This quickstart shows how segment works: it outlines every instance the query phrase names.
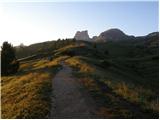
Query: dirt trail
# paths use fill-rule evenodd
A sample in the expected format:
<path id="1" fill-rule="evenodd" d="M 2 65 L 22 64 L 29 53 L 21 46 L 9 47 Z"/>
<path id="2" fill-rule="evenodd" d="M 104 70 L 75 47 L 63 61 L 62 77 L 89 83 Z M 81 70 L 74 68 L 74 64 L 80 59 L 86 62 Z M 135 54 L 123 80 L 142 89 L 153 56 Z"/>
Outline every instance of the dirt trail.
<path id="1" fill-rule="evenodd" d="M 52 83 L 53 87 L 53 93 L 55 97 L 53 97 L 52 107 L 51 112 L 50 118 L 67 118 L 65 119 L 72 118 L 96 118 L 96 116 L 94 114 L 94 104 L 91 97 L 86 93 L 85 94 L 83 90 L 80 90 L 80 86 L 74 77 L 72 77 L 72 70 L 70 67 L 63 63 L 61 63 L 63 67 L 62 70 L 60 70 L 54 78 Z"/>

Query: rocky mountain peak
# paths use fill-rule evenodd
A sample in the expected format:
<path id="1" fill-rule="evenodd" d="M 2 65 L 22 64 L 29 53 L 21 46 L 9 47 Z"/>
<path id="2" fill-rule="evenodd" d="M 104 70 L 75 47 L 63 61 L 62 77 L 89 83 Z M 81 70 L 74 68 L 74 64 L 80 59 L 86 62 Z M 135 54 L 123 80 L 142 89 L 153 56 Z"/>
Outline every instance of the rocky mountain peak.
<path id="1" fill-rule="evenodd" d="M 114 41 L 126 39 L 128 38 L 128 35 L 127 35 L 122 31 L 116 28 L 112 28 L 114 29 L 110 29 L 101 33 L 98 37 L 99 40 L 109 41 L 112 40 Z"/>
<path id="2" fill-rule="evenodd" d="M 76 40 L 82 40 L 89 41 L 90 39 L 89 34 L 88 36 L 88 31 L 86 30 L 84 31 L 77 31 L 74 37 Z"/>

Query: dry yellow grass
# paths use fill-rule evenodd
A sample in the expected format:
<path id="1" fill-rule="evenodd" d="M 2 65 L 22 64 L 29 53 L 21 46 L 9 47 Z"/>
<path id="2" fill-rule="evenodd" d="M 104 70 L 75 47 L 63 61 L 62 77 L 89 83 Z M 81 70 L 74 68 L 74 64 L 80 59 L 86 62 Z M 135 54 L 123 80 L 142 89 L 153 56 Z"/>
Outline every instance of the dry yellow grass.
<path id="1" fill-rule="evenodd" d="M 99 91 L 100 89 L 99 88 L 93 79 L 85 77 L 86 78 L 80 79 L 78 80 L 88 89 L 90 90 L 88 91 Z"/>
<path id="2" fill-rule="evenodd" d="M 155 96 L 155 94 L 152 90 L 144 88 L 144 87 L 136 85 L 136 86 L 132 84 L 132 85 L 128 83 L 128 84 L 122 81 L 116 81 L 118 82 L 109 81 L 111 82 L 106 82 L 106 84 L 112 88 L 115 93 L 121 96 L 127 100 L 132 102 L 135 103 L 141 104 L 141 108 L 142 107 L 145 109 L 149 109 L 155 111 L 159 111 L 159 107 L 158 107 L 159 105 L 158 100 L 155 99 L 151 99 L 151 97 Z"/>
<path id="3" fill-rule="evenodd" d="M 75 68 L 81 69 L 80 70 L 80 72 L 85 73 L 91 73 L 95 72 L 95 69 L 90 65 L 79 59 L 81 58 L 77 57 L 73 57 L 68 59 L 65 61 L 65 62 L 69 64 L 71 66 Z"/>
<path id="4" fill-rule="evenodd" d="M 39 60 L 23 63 L 20 65 L 20 69 L 18 73 L 14 75 L 5 77 L 2 77 L 2 88 L 1 86 L 2 92 L 1 91 L 2 96 L 2 118 L 47 118 L 45 117 L 49 114 L 50 106 L 50 97 L 52 89 L 52 79 L 59 66 L 59 61 L 63 58 L 58 58 L 52 61 L 44 60 Z"/>
<path id="5" fill-rule="evenodd" d="M 2 118 L 40 118 L 45 115 L 46 115 L 49 110 L 49 104 L 41 99 L 41 94 L 42 88 L 47 87 L 46 89 L 50 90 L 51 86 L 49 86 L 51 81 L 51 76 L 47 73 L 38 72 L 35 72 L 27 74 L 19 77 L 17 76 L 12 77 L 10 81 L 2 86 Z M 6 80 L 6 79 L 2 77 L 2 82 Z M 39 110 L 42 109 L 43 107 L 43 110 Z"/>

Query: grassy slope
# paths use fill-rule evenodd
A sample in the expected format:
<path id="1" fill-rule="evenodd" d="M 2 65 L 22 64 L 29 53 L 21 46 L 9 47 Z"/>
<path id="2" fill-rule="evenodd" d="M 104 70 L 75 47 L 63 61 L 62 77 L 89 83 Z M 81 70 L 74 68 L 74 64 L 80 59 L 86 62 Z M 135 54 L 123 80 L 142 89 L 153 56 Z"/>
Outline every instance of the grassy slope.
<path id="1" fill-rule="evenodd" d="M 50 61 L 43 59 L 26 61 L 22 62 L 20 70 L 16 75 L 7 77 L 2 77 L 2 118 L 45 118 L 49 111 L 50 107 L 50 103 L 51 83 L 52 78 L 56 72 L 59 65 L 58 63 L 61 59 L 66 58 L 65 55 L 73 56 L 64 61 L 75 69 L 74 75 L 78 78 L 80 83 L 88 90 L 96 101 L 98 106 L 97 113 L 100 116 L 106 118 L 157 118 L 158 114 L 158 79 L 157 75 L 158 71 L 158 63 L 157 58 L 152 60 L 152 56 L 150 56 L 141 52 L 143 54 L 143 58 L 139 58 L 137 57 L 133 59 L 132 53 L 134 49 L 137 52 L 142 51 L 136 48 L 130 43 L 111 43 L 104 44 L 99 44 L 96 49 L 90 43 L 78 45 L 71 45 L 55 51 L 55 55 L 60 58 Z M 109 50 L 109 55 L 105 55 L 102 51 Z"/>
<path id="2" fill-rule="evenodd" d="M 72 57 L 65 62 L 69 63 L 73 68 L 77 68 L 79 70 L 75 73 L 74 74 L 75 76 L 80 78 L 80 82 L 88 89 L 100 105 L 99 109 L 100 113 L 96 113 L 107 117 L 109 111 L 110 115 L 110 118 L 144 118 L 148 116 L 149 114 L 148 118 L 154 118 L 158 112 L 158 105 L 157 94 L 153 91 L 140 85 L 141 84 L 137 85 L 136 81 L 133 82 L 134 79 L 126 73 L 125 75 L 120 73 L 122 72 L 117 69 L 111 67 L 107 70 L 96 67 L 90 62 L 90 63 L 85 62 L 82 57 Z M 157 111 L 155 112 L 155 116 L 151 116 L 154 114 L 151 110 Z M 144 112 L 139 112 L 139 111 L 143 111 Z M 136 79 L 138 78 L 140 80 L 137 76 Z"/>
<path id="3" fill-rule="evenodd" d="M 51 84 L 53 76 L 56 74 L 58 68 L 60 67 L 59 62 L 60 61 L 62 57 L 60 58 L 54 59 L 53 61 L 49 61 L 44 59 L 28 61 L 21 63 L 19 72 L 15 75 L 8 76 L 6 77 L 2 77 L 2 92 L 1 90 L 2 96 L 2 118 L 46 118 L 46 117 L 49 113 L 51 101 L 50 97 L 52 89 L 52 84 Z"/>
<path id="4" fill-rule="evenodd" d="M 128 58 L 128 54 L 124 51 L 126 51 L 124 47 L 116 45 L 112 46 L 110 45 L 111 48 L 108 47 L 107 49 L 113 49 L 112 53 L 103 63 L 102 60 L 90 55 L 91 56 L 84 56 L 83 54 L 78 56 L 69 58 L 66 62 L 78 71 L 73 74 L 77 77 L 80 77 L 80 81 L 91 93 L 100 105 L 98 114 L 105 117 L 115 118 L 157 118 L 159 109 L 158 106 L 158 77 L 154 78 L 158 73 L 158 61 L 146 58 L 135 60 L 131 58 L 132 63 L 136 63 L 137 68 L 142 71 L 138 73 L 133 68 L 125 65 L 124 63 L 131 65 L 129 61 L 124 61 L 125 58 Z M 147 70 L 148 77 L 142 77 L 139 73 L 144 74 Z M 139 66 L 145 66 L 145 69 L 140 69 Z M 115 48 L 119 50 L 116 54 Z M 127 50 L 131 48 L 127 46 Z M 154 72 L 154 74 L 151 73 Z M 110 114 L 110 116 L 107 115 Z M 67 47 L 66 50 L 67 52 Z"/>

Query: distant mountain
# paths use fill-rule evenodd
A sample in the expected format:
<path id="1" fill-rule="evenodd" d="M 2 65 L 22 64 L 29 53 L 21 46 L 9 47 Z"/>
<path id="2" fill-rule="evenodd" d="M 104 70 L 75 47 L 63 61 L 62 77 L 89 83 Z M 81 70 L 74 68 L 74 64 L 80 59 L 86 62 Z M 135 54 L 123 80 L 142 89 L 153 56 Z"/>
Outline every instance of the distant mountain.
<path id="1" fill-rule="evenodd" d="M 147 45 L 149 47 L 158 47 L 159 45 L 159 32 L 155 32 L 151 33 L 146 36 L 145 37 L 145 45 Z"/>
<path id="2" fill-rule="evenodd" d="M 145 36 L 136 36 L 136 37 L 132 35 L 128 35 L 124 33 L 124 32 L 119 29 L 115 28 L 113 28 L 108 30 L 107 30 L 99 34 L 101 35 L 97 36 L 93 36 L 92 38 L 89 37 L 88 32 L 87 30 L 81 31 L 77 31 L 74 37 L 76 40 L 80 40 L 92 42 L 103 42 L 114 41 L 114 42 L 126 40 L 143 40 L 141 41 L 145 40 L 146 41 L 147 39 L 156 38 L 157 38 L 157 35 L 159 38 L 159 32 L 154 32 L 149 34 Z M 154 43 L 154 44 L 158 44 L 158 41 L 155 41 L 155 39 L 153 39 Z"/>
<path id="3" fill-rule="evenodd" d="M 86 30 L 84 31 L 77 31 L 74 37 L 76 40 L 80 40 L 89 41 L 91 40 L 88 34 L 88 31 Z"/>
<path id="4" fill-rule="evenodd" d="M 159 43 L 159 32 L 154 32 L 149 34 L 145 36 L 140 36 L 136 37 L 127 35 L 125 33 L 118 29 L 111 29 L 104 32 L 103 32 L 98 36 L 94 36 L 91 38 L 89 37 L 88 32 L 87 30 L 83 31 L 79 32 L 81 31 L 76 32 L 75 36 L 74 37 L 75 39 L 83 42 L 87 45 L 90 45 L 90 42 L 98 41 L 99 43 L 100 44 L 104 42 L 108 42 L 111 41 L 116 42 L 116 44 L 120 44 L 128 46 L 136 46 L 140 48 L 144 48 L 145 52 L 147 50 L 151 52 L 149 53 L 158 53 Z M 72 38 L 70 39 L 64 40 L 64 39 L 56 41 L 49 41 L 38 43 L 37 43 L 27 46 L 22 45 L 18 46 L 15 47 L 16 52 L 16 56 L 18 59 L 30 56 L 37 54 L 41 54 L 43 53 L 48 54 L 48 53 L 52 54 L 54 51 L 55 50 L 64 46 L 72 42 Z M 141 49 L 142 53 L 143 55 L 143 51 Z M 118 41 L 120 43 L 117 43 Z"/>
<path id="5" fill-rule="evenodd" d="M 95 41 L 101 41 L 105 42 L 110 41 L 116 41 L 130 39 L 135 37 L 133 36 L 126 35 L 123 31 L 122 31 L 116 28 L 112 29 L 110 29 L 103 32 L 99 35 Z"/>

